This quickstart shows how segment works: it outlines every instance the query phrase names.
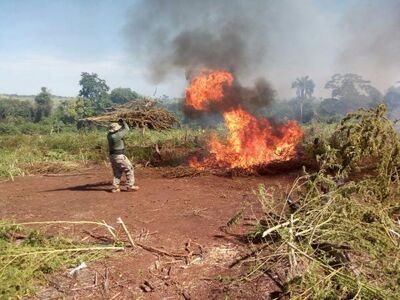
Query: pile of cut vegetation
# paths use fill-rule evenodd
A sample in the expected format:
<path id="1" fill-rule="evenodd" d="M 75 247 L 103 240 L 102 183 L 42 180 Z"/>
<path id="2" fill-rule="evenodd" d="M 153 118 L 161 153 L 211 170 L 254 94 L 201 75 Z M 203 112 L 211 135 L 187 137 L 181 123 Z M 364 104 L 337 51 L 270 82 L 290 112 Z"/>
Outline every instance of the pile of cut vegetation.
<path id="1" fill-rule="evenodd" d="M 154 101 L 148 100 L 142 101 L 133 101 L 124 105 L 112 107 L 108 112 L 102 115 L 90 117 L 80 120 L 80 126 L 84 126 L 90 124 L 104 126 L 112 122 L 116 122 L 121 118 L 125 120 L 130 127 L 153 129 L 159 131 L 179 126 L 180 123 L 175 114 L 167 110 Z"/>
<path id="2" fill-rule="evenodd" d="M 257 223 L 256 229 L 248 235 L 250 242 L 259 245 L 250 253 L 235 263 L 244 262 L 253 266 L 245 276 L 245 280 L 253 280 L 259 276 L 267 275 L 275 280 L 280 289 L 273 294 L 275 300 L 287 297 L 291 299 L 399 299 L 400 291 L 400 185 L 398 172 L 400 167 L 400 141 L 390 121 L 385 116 L 385 106 L 380 106 L 376 110 L 360 111 L 347 115 L 338 126 L 332 136 L 324 140 L 317 140 L 308 147 L 320 163 L 320 170 L 312 174 L 305 174 L 297 179 L 289 193 L 282 195 L 270 188 L 260 187 L 259 196 L 264 213 Z"/>

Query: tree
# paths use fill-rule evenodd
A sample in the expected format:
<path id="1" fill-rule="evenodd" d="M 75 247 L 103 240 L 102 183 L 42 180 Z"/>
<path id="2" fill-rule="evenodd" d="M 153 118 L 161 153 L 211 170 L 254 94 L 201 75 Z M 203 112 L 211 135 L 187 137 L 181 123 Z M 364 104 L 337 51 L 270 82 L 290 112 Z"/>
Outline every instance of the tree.
<path id="1" fill-rule="evenodd" d="M 63 100 L 58 107 L 58 119 L 59 119 L 65 124 L 74 123 L 78 121 L 78 120 L 82 115 L 83 114 L 79 114 L 79 112 L 77 108 L 77 100 Z"/>
<path id="2" fill-rule="evenodd" d="M 86 72 L 81 73 L 81 78 L 79 82 L 81 89 L 78 95 L 83 97 L 85 102 L 86 112 L 88 116 L 100 113 L 104 111 L 106 107 L 110 105 L 110 101 L 108 93 L 109 87 L 106 83 L 106 81 L 98 77 L 99 76 L 95 73 L 90 74 Z"/>
<path id="3" fill-rule="evenodd" d="M 393 86 L 389 88 L 384 97 L 384 102 L 386 106 L 388 116 L 393 119 L 399 119 L 400 117 L 400 86 Z"/>
<path id="4" fill-rule="evenodd" d="M 383 101 L 383 97 L 381 93 L 374 87 L 370 83 L 370 81 L 364 79 L 361 75 L 349 73 L 343 75 L 341 74 L 336 74 L 332 76 L 331 80 L 326 83 L 325 88 L 331 90 L 332 98 L 344 102 L 346 108 L 346 112 L 358 109 L 363 107 L 368 108 L 374 107 Z"/>
<path id="5" fill-rule="evenodd" d="M 315 86 L 314 82 L 308 77 L 310 76 L 302 76 L 304 77 L 297 78 L 292 84 L 292 88 L 296 88 L 296 95 L 301 99 L 308 99 L 312 98 Z"/>
<path id="6" fill-rule="evenodd" d="M 40 93 L 36 96 L 34 100 L 35 102 L 35 122 L 38 122 L 47 117 L 49 117 L 52 111 L 53 107 L 53 102 L 51 98 L 51 94 L 48 91 L 46 87 L 42 87 Z"/>
<path id="7" fill-rule="evenodd" d="M 388 110 L 395 109 L 399 109 L 400 107 L 400 87 L 398 86 L 393 86 L 389 88 L 384 97 L 384 102 Z"/>
<path id="8" fill-rule="evenodd" d="M 320 117 L 326 121 L 334 121 L 342 117 L 347 112 L 347 108 L 344 102 L 334 98 L 327 98 L 320 102 L 318 107 L 317 112 L 319 116 Z"/>
<path id="9" fill-rule="evenodd" d="M 79 96 L 82 96 L 86 98 L 97 98 L 105 94 L 109 91 L 109 88 L 104 79 L 99 78 L 97 74 L 95 73 L 90 74 L 86 72 L 82 72 L 81 75 L 81 79 L 79 82 L 80 86 L 81 84 L 81 89 L 79 92 Z"/>
<path id="10" fill-rule="evenodd" d="M 33 120 L 35 111 L 33 105 L 31 101 L 23 101 L 16 99 L 11 99 L 5 98 L 7 99 L 0 99 L 0 122 L 14 120 L 12 121 L 18 120 L 29 121 L 29 122 Z"/>
<path id="11" fill-rule="evenodd" d="M 58 112 L 57 110 L 58 117 L 64 124 L 75 123 L 79 120 L 79 119 L 84 118 L 89 116 L 88 112 L 88 108 L 85 105 L 85 98 L 83 97 L 79 97 L 75 100 L 68 100 L 62 101 L 58 107 Z"/>
<path id="12" fill-rule="evenodd" d="M 111 102 L 117 104 L 124 104 L 130 101 L 140 98 L 139 94 L 129 88 L 116 88 L 111 91 L 110 98 Z"/>
<path id="13" fill-rule="evenodd" d="M 313 91 L 314 93 L 315 83 L 308 77 L 310 76 L 304 76 L 299 78 L 298 78 L 293 82 L 291 87 L 296 89 L 296 93 L 298 100 L 299 98 L 300 106 L 300 122 L 303 122 L 303 106 L 305 101 L 307 100 L 311 100 L 312 99 Z"/>

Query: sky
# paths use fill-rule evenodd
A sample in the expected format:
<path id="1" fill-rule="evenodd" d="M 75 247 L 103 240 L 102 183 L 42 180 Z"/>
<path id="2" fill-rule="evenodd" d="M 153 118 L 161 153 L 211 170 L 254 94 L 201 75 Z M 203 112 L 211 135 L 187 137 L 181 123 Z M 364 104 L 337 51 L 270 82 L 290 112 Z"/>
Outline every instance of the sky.
<path id="1" fill-rule="evenodd" d="M 96 73 L 107 82 L 111 89 L 119 87 L 127 87 L 146 95 L 157 95 L 182 96 L 186 84 L 183 72 L 174 73 L 161 82 L 150 81 L 148 66 L 143 58 L 135 50 L 135 31 L 130 30 L 127 38 L 127 28 L 132 18 L 140 14 L 140 0 L 0 0 L 0 93 L 32 95 L 39 92 L 42 86 L 47 87 L 54 95 L 69 96 L 77 96 L 79 89 L 79 79 L 82 72 Z M 334 73 L 363 71 L 365 76 L 383 91 L 396 81 L 397 70 L 392 72 L 390 77 L 382 77 L 379 72 L 356 65 L 343 58 L 343 50 L 352 39 L 353 35 L 345 36 L 348 29 L 349 12 L 359 9 L 371 2 L 366 0 L 272 0 L 277 9 L 278 17 L 275 23 L 270 24 L 268 50 L 266 56 L 268 61 L 264 76 L 271 81 L 279 97 L 292 97 L 294 93 L 290 86 L 292 81 L 299 76 L 309 75 L 317 84 L 316 94 L 323 96 L 327 95 L 327 91 L 323 89 L 323 85 Z"/>
<path id="2" fill-rule="evenodd" d="M 125 65 L 129 55 L 124 46 L 123 27 L 126 21 L 127 10 L 132 8 L 134 1 L 72 0 L 65 1 L 59 0 L 0 0 L 0 93 L 37 94 L 42 86 L 48 87 L 54 95 L 77 96 L 79 89 L 78 83 L 82 72 L 97 73 L 100 77 L 105 79 L 111 88 L 120 87 L 130 87 L 145 93 L 152 93 L 155 87 L 146 82 L 142 77 L 143 67 L 139 64 Z"/>

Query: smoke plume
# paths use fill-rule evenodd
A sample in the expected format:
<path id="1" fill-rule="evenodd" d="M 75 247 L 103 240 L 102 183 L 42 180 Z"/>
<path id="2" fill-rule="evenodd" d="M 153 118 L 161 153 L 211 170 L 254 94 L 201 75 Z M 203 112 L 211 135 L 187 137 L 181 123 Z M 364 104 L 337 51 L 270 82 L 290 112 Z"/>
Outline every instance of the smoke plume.
<path id="1" fill-rule="evenodd" d="M 149 66 L 151 79 L 156 82 L 162 81 L 171 73 L 184 71 L 188 77 L 202 68 L 219 69 L 229 70 L 238 75 L 256 74 L 264 63 L 267 40 L 263 31 L 265 12 L 268 8 L 266 1 L 218 1 L 208 0 L 198 1 L 176 0 L 167 1 L 159 0 L 146 0 L 137 5 L 126 28 L 126 32 L 131 41 L 133 48 L 140 48 L 141 59 L 145 59 Z"/>
<path id="2" fill-rule="evenodd" d="M 263 71 L 268 39 L 265 34 L 265 15 L 269 8 L 266 1 L 215 1 L 211 0 L 197 1 L 173 0 L 174 1 L 152 0 L 142 2 L 138 8 L 142 13 L 133 12 L 135 16 L 127 27 L 128 32 L 141 50 L 142 58 L 146 59 L 150 72 L 150 78 L 155 82 L 160 82 L 172 74 L 179 73 L 189 81 L 203 69 L 218 70 L 225 70 L 234 74 L 235 78 L 234 86 L 226 91 L 226 103 L 227 107 L 236 107 L 242 104 L 249 111 L 256 112 L 258 108 L 269 104 L 273 99 L 275 93 L 270 84 L 263 78 L 253 78 Z M 257 81 L 252 87 L 245 87 L 240 84 L 240 78 L 250 78 Z M 194 117 L 199 117 L 203 114 L 184 107 L 187 116 Z"/>
<path id="3" fill-rule="evenodd" d="M 142 0 L 133 6 L 128 15 L 128 20 L 124 32 L 132 59 L 145 66 L 145 73 L 152 83 L 160 84 L 174 81 L 174 85 L 170 87 L 170 91 L 183 91 L 185 82 L 180 81 L 177 85 L 177 78 L 190 79 L 202 68 L 230 70 L 243 86 L 253 86 L 257 78 L 264 77 L 273 84 L 281 97 L 293 97 L 295 93 L 291 88 L 291 82 L 298 77 L 309 75 L 316 84 L 315 95 L 329 97 L 329 91 L 324 89 L 325 83 L 336 73 L 357 73 L 369 80 L 382 91 L 392 85 L 400 76 L 397 66 L 400 56 L 400 2 L 396 0 L 349 0 L 344 2 L 335 0 L 278 0 L 253 0 L 249 1 L 233 0 Z"/>
<path id="4" fill-rule="evenodd" d="M 365 74 L 376 83 L 380 86 L 389 85 L 400 79 L 400 74 L 398 64 L 400 60 L 400 2 L 396 0 L 375 1 L 371 0 L 364 0 L 357 2 L 344 17 L 341 26 L 343 34 L 342 48 L 338 57 L 338 62 L 343 66 L 348 66 L 348 70 L 354 73 Z"/>

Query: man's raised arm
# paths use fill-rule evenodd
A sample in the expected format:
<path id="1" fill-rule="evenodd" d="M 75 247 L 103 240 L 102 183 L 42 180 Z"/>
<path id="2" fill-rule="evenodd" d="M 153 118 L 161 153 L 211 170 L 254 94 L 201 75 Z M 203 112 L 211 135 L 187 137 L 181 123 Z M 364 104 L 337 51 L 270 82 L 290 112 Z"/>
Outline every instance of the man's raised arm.
<path id="1" fill-rule="evenodd" d="M 121 129 L 115 134 L 119 137 L 122 138 L 126 136 L 130 129 L 128 125 L 125 120 L 121 119 L 119 119 L 118 122 L 121 126 L 122 124 L 122 129 Z"/>

